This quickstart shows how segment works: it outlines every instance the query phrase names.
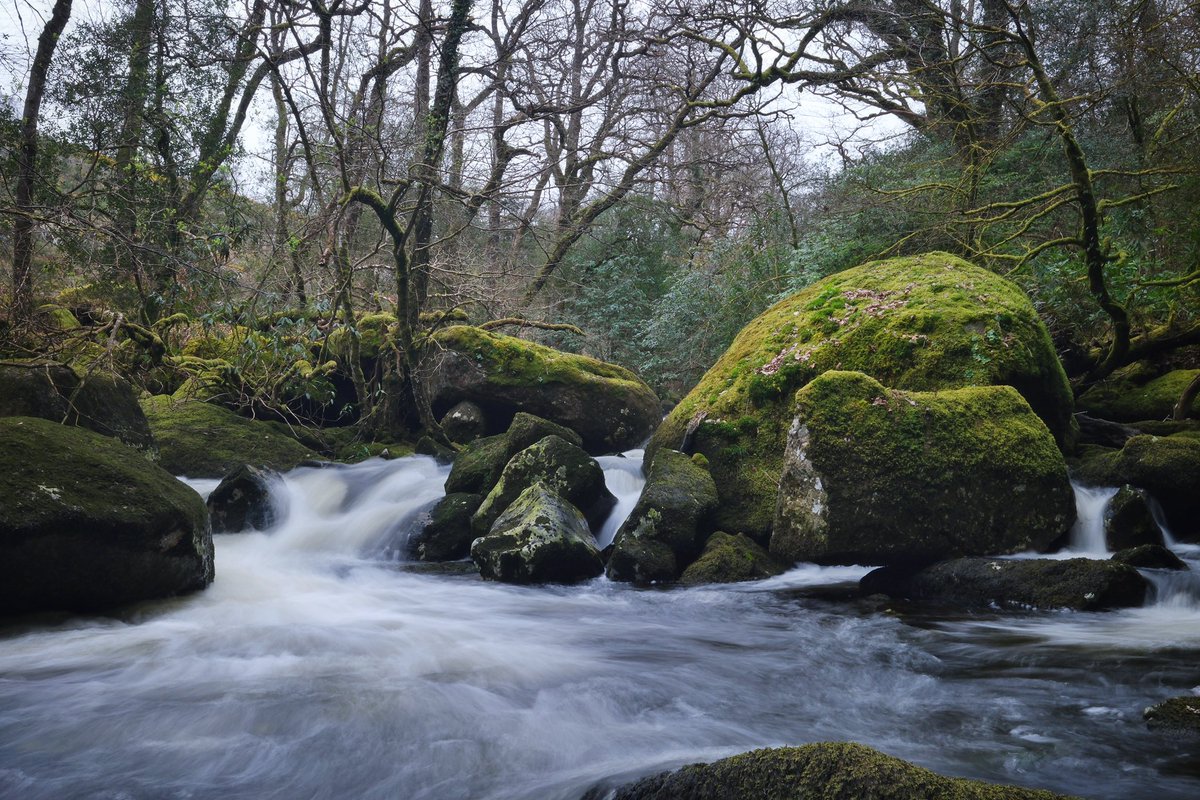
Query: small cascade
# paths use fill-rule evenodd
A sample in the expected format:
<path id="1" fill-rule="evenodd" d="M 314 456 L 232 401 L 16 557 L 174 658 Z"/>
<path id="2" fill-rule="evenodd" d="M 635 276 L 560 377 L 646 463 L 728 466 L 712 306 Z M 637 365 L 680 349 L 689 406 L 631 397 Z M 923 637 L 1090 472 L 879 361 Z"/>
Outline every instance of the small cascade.
<path id="1" fill-rule="evenodd" d="M 620 456 L 601 456 L 596 459 L 603 470 L 607 487 L 617 499 L 617 503 L 596 538 L 598 546 L 603 549 L 612 543 L 620 527 L 632 512 L 644 487 L 643 464 L 644 450 L 629 450 Z"/>
<path id="2" fill-rule="evenodd" d="M 1081 554 L 1104 555 L 1108 553 L 1104 528 L 1104 514 L 1111 500 L 1118 491 L 1118 487 L 1088 487 L 1072 482 L 1077 512 L 1077 519 L 1070 532 L 1070 549 Z"/>
<path id="3" fill-rule="evenodd" d="M 1180 610 L 1200 611 L 1200 574 L 1193 569 L 1176 571 L 1166 570 L 1140 570 L 1151 585 L 1151 592 L 1147 602 L 1148 606 Z"/>

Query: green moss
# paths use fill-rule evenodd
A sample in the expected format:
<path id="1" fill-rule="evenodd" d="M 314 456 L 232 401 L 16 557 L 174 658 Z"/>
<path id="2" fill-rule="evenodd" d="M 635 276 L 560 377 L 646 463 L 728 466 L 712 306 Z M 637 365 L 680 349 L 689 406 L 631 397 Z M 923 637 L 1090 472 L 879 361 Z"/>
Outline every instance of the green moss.
<path id="1" fill-rule="evenodd" d="M 397 323 L 396 315 L 389 313 L 374 313 L 357 315 L 355 329 L 358 333 L 360 358 L 365 359 L 378 359 L 391 344 L 394 327 Z M 351 330 L 344 326 L 337 326 L 327 337 L 328 350 L 339 358 L 344 359 L 350 356 Z"/>
<path id="2" fill-rule="evenodd" d="M 856 743 L 839 742 L 811 744 L 797 747 L 756 750 L 712 763 L 686 766 L 678 771 L 649 778 L 618 790 L 614 800 L 661 800 L 665 798 L 688 798 L 692 800 L 796 800 L 800 798 L 816 800 L 1052 800 L 1064 797 L 1047 792 L 943 776 Z"/>
<path id="3" fill-rule="evenodd" d="M 57 330 L 64 331 L 74 330 L 80 327 L 80 322 L 72 312 L 64 307 L 52 304 L 44 304 L 37 309 L 38 316 Z"/>
<path id="4" fill-rule="evenodd" d="M 280 432 L 269 423 L 245 418 L 214 404 L 195 401 L 179 401 L 167 396 L 151 396 L 140 401 L 159 447 L 161 465 L 173 474 L 195 477 L 220 477 L 237 465 L 248 464 L 282 470 L 294 468 L 300 462 L 317 457 L 310 449 Z"/>
<path id="5" fill-rule="evenodd" d="M 1161 420 L 1171 416 L 1174 406 L 1179 400 L 1187 386 L 1200 374 L 1200 370 L 1175 370 L 1148 380 L 1144 371 L 1135 371 L 1115 376 L 1090 388 L 1078 398 L 1077 407 L 1094 416 L 1122 422 L 1133 422 L 1145 420 Z M 1190 416 L 1200 418 L 1200 404 L 1193 404 Z"/>
<path id="6" fill-rule="evenodd" d="M 762 536 L 770 527 L 794 392 L 818 375 L 832 369 L 857 369 L 894 388 L 925 391 L 980 385 L 1013 385 L 1062 443 L 1070 437 L 1072 393 L 1047 332 L 1027 297 L 1012 283 L 948 254 L 933 253 L 866 264 L 831 276 L 770 308 L 744 328 L 724 355 L 662 423 L 649 448 L 679 448 L 690 425 L 695 426 L 694 448 L 709 457 L 722 498 L 718 526 Z M 735 444 L 744 449 L 721 452 Z"/>
<path id="7" fill-rule="evenodd" d="M 717 531 L 710 536 L 700 557 L 685 569 L 680 579 L 681 583 L 687 585 L 736 582 L 762 579 L 781 574 L 784 570 L 783 566 L 774 561 L 764 549 L 748 537 L 741 535 L 732 535 Z"/>
<path id="8" fill-rule="evenodd" d="M 1192 696 L 1183 696 L 1169 699 L 1146 709 L 1143 713 L 1149 727 L 1155 729 L 1200 734 L 1200 697 Z"/>

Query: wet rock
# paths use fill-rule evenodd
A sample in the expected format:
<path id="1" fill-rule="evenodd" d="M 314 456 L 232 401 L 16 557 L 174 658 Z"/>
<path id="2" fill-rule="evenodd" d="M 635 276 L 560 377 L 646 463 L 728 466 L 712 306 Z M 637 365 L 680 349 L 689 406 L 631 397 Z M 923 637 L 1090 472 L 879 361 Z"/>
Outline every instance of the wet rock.
<path id="1" fill-rule="evenodd" d="M 938 563 L 916 571 L 898 567 L 885 567 L 867 574 L 859 584 L 862 595 L 882 594 L 924 605 L 969 609 L 1066 609 L 1091 611 L 1143 605 L 1148 587 L 1146 580 L 1133 567 L 1117 562 L 1079 558 L 1066 560 L 1035 559 L 1001 560 L 982 558 L 963 558 Z"/>
<path id="2" fill-rule="evenodd" d="M 276 512 L 271 500 L 271 484 L 279 479 L 278 473 L 244 464 L 231 470 L 209 496 L 206 502 L 209 512 L 213 533 L 235 533 L 250 530 L 265 530 L 273 524 L 276 518 Z"/>
<path id="3" fill-rule="evenodd" d="M 1137 568 L 1180 570 L 1188 570 L 1187 564 L 1170 550 L 1163 546 L 1155 544 L 1145 544 L 1135 547 L 1119 551 L 1112 556 L 1111 560 Z"/>
<path id="4" fill-rule="evenodd" d="M 772 559 L 765 549 L 744 535 L 732 535 L 722 532 L 715 532 L 709 538 L 699 558 L 685 569 L 679 582 L 686 585 L 716 583 L 727 583 L 762 579 L 782 574 L 786 568 Z"/>
<path id="5" fill-rule="evenodd" d="M 469 557 L 472 542 L 476 537 L 471 526 L 471 519 L 484 499 L 480 494 L 452 493 L 444 496 L 430 510 L 418 533 L 409 540 L 408 547 L 416 558 L 424 562 L 450 561 Z"/>
<path id="6" fill-rule="evenodd" d="M 924 392 L 983 385 L 1014 386 L 1060 444 L 1069 445 L 1073 437 L 1073 394 L 1049 336 L 1031 302 L 1017 286 L 988 271 L 943 252 L 868 263 L 828 277 L 777 304 L 746 326 L 721 358 L 661 424 L 648 446 L 648 458 L 659 448 L 681 448 L 690 431 L 690 450 L 707 456 L 722 501 L 715 524 L 723 530 L 743 532 L 764 543 L 775 517 L 776 494 L 797 391 L 828 369 L 864 372 L 890 388 Z"/>
<path id="7" fill-rule="evenodd" d="M 951 557 L 1043 550 L 1069 529 L 1075 517 L 1074 497 L 1063 458 L 1044 424 L 1012 387 L 982 386 L 931 393 L 890 390 L 862 373 L 829 371 L 797 393 L 769 552 L 784 564 L 800 561 L 842 564 L 919 564 Z"/>
<path id="8" fill-rule="evenodd" d="M 837 742 L 752 751 L 708 764 L 692 764 L 674 772 L 664 773 L 618 788 L 614 793 L 601 787 L 588 794 L 584 800 L 598 800 L 603 797 L 624 800 L 796 800 L 807 798 L 823 800 L 1051 800 L 1067 798 L 1050 792 L 942 776 L 857 743 Z"/>
<path id="9" fill-rule="evenodd" d="M 1168 699 L 1144 710 L 1143 715 L 1150 729 L 1200 735 L 1200 696 L 1182 696 Z"/>
<path id="10" fill-rule="evenodd" d="M 158 454 L 150 426 L 129 383 L 121 378 L 101 371 L 79 372 L 64 365 L 42 365 L 30 363 L 0 365 L 0 417 L 19 416 L 40 418 L 85 428 L 117 439 L 152 456 Z"/>
<path id="11" fill-rule="evenodd" d="M 578 434 L 560 425 L 529 414 L 518 413 L 514 417 L 508 430 L 503 434 L 478 439 L 467 445 L 457 457 L 446 482 L 446 491 L 487 495 L 495 485 L 508 462 L 514 455 L 544 438 L 553 435 L 578 446 L 583 443 Z"/>
<path id="12" fill-rule="evenodd" d="M 584 513 L 590 527 L 594 531 L 600 528 L 616 503 L 616 499 L 606 487 L 603 471 L 597 462 L 579 447 L 554 434 L 544 438 L 515 454 L 505 467 L 495 485 L 487 495 L 472 519 L 472 525 L 477 535 L 483 535 L 489 531 L 495 521 L 527 488 L 536 483 L 543 483 Z"/>
<path id="13" fill-rule="evenodd" d="M 192 592 L 206 587 L 213 580 L 213 545 L 205 505 L 197 493 L 114 438 L 36 418 L 12 417 L 0 420 L 0 614 L 60 610 L 91 612 L 133 602 Z"/>
<path id="14" fill-rule="evenodd" d="M 445 435 L 452 441 L 461 444 L 466 444 L 485 435 L 487 430 L 487 423 L 483 410 L 478 404 L 468 401 L 462 401 L 453 406 L 439 421 Z"/>
<path id="15" fill-rule="evenodd" d="M 1124 486 L 1114 496 L 1105 511 L 1104 526 L 1107 547 L 1114 552 L 1146 545 L 1164 545 L 1163 534 L 1153 518 L 1144 492 L 1129 486 Z"/>
<path id="16" fill-rule="evenodd" d="M 1131 438 L 1115 458 L 1113 468 L 1121 483 L 1128 483 L 1145 490 L 1161 505 L 1167 527 L 1175 537 L 1188 541 L 1200 539 L 1200 439 L 1185 434 L 1163 437 L 1144 435 Z"/>
<path id="17" fill-rule="evenodd" d="M 694 458 L 677 451 L 660 449 L 649 467 L 645 487 L 633 510 L 616 534 L 613 550 L 607 565 L 607 575 L 611 580 L 643 583 L 675 581 L 679 576 L 680 570 L 695 558 L 712 528 L 710 520 L 718 502 L 717 489 L 701 457 Z"/>
<path id="18" fill-rule="evenodd" d="M 1079 443 L 1105 447 L 1118 448 L 1122 447 L 1127 440 L 1141 432 L 1136 428 L 1107 420 L 1095 418 L 1082 413 L 1078 413 L 1074 416 L 1080 427 Z"/>
<path id="19" fill-rule="evenodd" d="M 599 454 L 632 448 L 646 439 L 660 420 L 659 401 L 650 387 L 627 369 L 586 357 L 559 351 L 532 342 L 459 324 L 435 332 L 425 367 L 431 376 L 427 384 L 435 411 L 446 410 L 465 400 L 480 405 L 491 424 L 503 424 L 517 412 L 526 412 L 548 419 L 578 432 L 588 453 Z"/>
<path id="20" fill-rule="evenodd" d="M 598 548 L 581 512 L 565 500 L 552 488 L 539 482 L 525 490 L 496 521 L 487 535 L 475 540 L 471 547 L 471 556 L 483 578 L 510 583 L 573 583 L 596 577 L 604 571 Z"/>

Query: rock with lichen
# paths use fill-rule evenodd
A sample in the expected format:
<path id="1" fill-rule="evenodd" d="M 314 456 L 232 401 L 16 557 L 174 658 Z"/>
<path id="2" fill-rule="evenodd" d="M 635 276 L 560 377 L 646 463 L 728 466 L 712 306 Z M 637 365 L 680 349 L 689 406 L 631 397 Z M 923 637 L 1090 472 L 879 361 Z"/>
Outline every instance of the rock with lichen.
<path id="1" fill-rule="evenodd" d="M 769 553 L 750 538 L 740 534 L 732 535 L 718 531 L 709 537 L 700 556 L 684 570 L 679 580 L 680 584 L 689 585 L 738 582 L 765 579 L 785 572 L 785 567 L 771 557 Z"/>

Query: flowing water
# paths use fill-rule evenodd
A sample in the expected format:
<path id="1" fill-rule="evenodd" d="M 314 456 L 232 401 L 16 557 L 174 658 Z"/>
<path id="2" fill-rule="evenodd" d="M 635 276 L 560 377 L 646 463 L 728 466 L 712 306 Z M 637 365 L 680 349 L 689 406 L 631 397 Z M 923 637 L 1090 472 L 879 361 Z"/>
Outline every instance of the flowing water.
<path id="1" fill-rule="evenodd" d="M 828 740 L 857 740 L 944 773 L 1042 787 L 1094 798 L 1194 798 L 1200 795 L 1200 751 L 1196 744 L 1146 730 L 1143 707 L 1200 685 L 1200 608 L 1188 579 L 1155 574 L 1158 604 L 1125 612 L 899 617 L 863 601 L 820 599 L 813 587 L 852 585 L 867 569 L 800 566 L 777 579 L 740 586 L 642 591 L 601 579 L 576 587 L 513 587 L 487 583 L 467 574 L 433 574 L 399 563 L 417 514 L 439 496 L 447 470 L 426 458 L 294 471 L 276 489 L 281 520 L 272 531 L 217 537 L 217 581 L 202 594 L 130 609 L 117 617 L 50 619 L 0 629 L 0 798 L 256 798 L 577 798 L 591 786 L 760 747 Z M 624 514 L 636 495 L 639 454 L 603 462 Z"/>

